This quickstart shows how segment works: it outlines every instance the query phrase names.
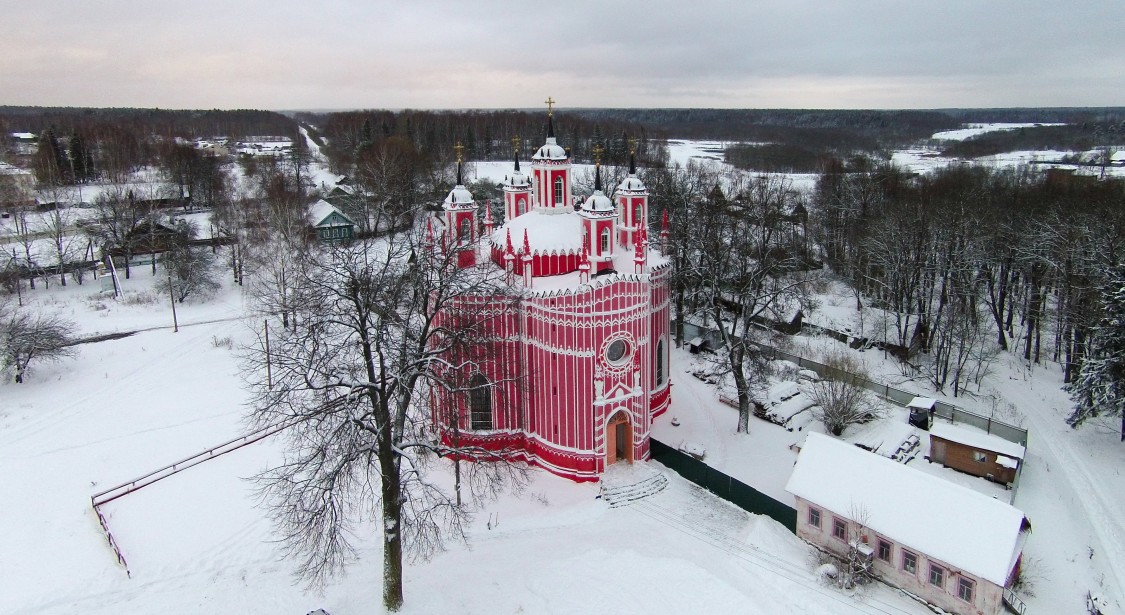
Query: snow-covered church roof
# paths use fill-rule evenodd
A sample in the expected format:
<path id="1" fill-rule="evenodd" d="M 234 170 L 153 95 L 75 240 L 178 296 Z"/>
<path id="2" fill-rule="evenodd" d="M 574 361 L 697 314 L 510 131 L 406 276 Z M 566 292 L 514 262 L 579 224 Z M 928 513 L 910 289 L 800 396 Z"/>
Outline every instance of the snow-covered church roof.
<path id="1" fill-rule="evenodd" d="M 631 152 L 630 157 L 629 173 L 620 183 L 616 189 L 620 192 L 625 192 L 638 193 L 646 191 L 646 187 L 642 181 L 637 177 L 635 153 Z"/>
<path id="2" fill-rule="evenodd" d="M 1024 513 L 1008 504 L 822 434 L 810 432 L 786 487 L 789 493 L 845 517 L 857 511 L 867 516 L 858 522 L 881 536 L 1003 587 L 1022 549 L 1022 532 L 1027 522 Z"/>
<path id="3" fill-rule="evenodd" d="M 595 184 L 594 191 L 583 203 L 580 208 L 582 212 L 593 214 L 607 214 L 617 212 L 611 199 L 604 194 L 602 187 L 600 168 L 600 163 L 596 163 L 595 170 Z"/>
<path id="4" fill-rule="evenodd" d="M 557 144 L 556 138 L 552 136 L 547 138 L 545 144 L 538 149 L 532 158 L 535 160 L 566 160 L 567 156 L 564 148 Z"/>
<path id="5" fill-rule="evenodd" d="M 521 245 L 526 230 L 530 247 L 535 252 L 544 253 L 578 251 L 583 248 L 583 226 L 581 218 L 572 211 L 560 213 L 546 213 L 535 209 L 506 222 L 493 233 L 491 240 L 494 245 L 501 247 L 506 246 L 506 235 L 510 229 L 514 247 L 518 250 Z"/>
<path id="6" fill-rule="evenodd" d="M 474 200 L 472 194 L 465 186 L 459 184 L 452 188 L 442 203 L 449 205 L 464 205 L 473 204 Z"/>

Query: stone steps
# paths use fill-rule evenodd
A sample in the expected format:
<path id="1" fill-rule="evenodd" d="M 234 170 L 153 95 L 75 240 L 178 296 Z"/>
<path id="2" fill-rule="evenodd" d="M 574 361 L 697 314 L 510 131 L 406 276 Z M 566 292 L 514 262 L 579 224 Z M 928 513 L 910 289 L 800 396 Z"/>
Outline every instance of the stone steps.
<path id="1" fill-rule="evenodd" d="M 610 505 L 611 509 L 627 505 L 658 493 L 664 489 L 668 482 L 667 478 L 661 473 L 653 471 L 650 475 L 634 482 L 621 484 L 611 480 L 607 482 L 604 478 L 600 488 L 600 497 Z"/>

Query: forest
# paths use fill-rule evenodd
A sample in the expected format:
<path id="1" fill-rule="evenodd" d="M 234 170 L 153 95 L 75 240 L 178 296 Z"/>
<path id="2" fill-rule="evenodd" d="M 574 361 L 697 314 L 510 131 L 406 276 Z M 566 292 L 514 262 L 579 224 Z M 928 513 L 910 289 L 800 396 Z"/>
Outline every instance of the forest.
<path id="1" fill-rule="evenodd" d="M 797 311 L 816 307 L 816 288 L 835 279 L 852 289 L 860 328 L 852 331 L 853 344 L 878 346 L 898 358 L 904 376 L 926 378 L 934 390 L 958 396 L 974 392 L 1001 351 L 1014 352 L 1029 364 L 1057 362 L 1077 404 L 1070 421 L 1076 425 L 1101 412 L 1119 414 L 1122 397 L 1105 383 L 1118 382 L 1125 327 L 1105 315 L 1121 312 L 1125 274 L 1119 264 L 1125 257 L 1125 181 L 1064 173 L 1044 173 L 1030 167 L 951 166 L 927 175 L 913 175 L 886 163 L 858 169 L 833 158 L 826 163 L 811 195 L 792 189 L 782 175 L 728 175 L 700 165 L 649 170 L 645 177 L 656 204 L 670 213 L 676 272 L 672 288 L 677 313 L 702 316 L 722 331 L 729 356 L 726 365 L 734 374 L 752 372 L 756 326 L 785 326 Z"/>

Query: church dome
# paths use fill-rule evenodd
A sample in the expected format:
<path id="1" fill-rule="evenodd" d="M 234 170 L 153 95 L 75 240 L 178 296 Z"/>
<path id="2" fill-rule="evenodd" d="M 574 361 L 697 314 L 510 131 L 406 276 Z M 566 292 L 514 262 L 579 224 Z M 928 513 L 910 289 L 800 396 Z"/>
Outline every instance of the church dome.
<path id="1" fill-rule="evenodd" d="M 521 187 L 528 187 L 530 184 L 528 176 L 519 171 L 514 171 L 512 174 L 505 176 L 504 185 L 512 188 Z"/>
<path id="2" fill-rule="evenodd" d="M 472 193 L 464 186 L 458 183 L 448 194 L 442 204 L 453 206 L 461 205 L 461 206 L 474 204 L 475 202 Z"/>
<path id="3" fill-rule="evenodd" d="M 598 213 L 603 214 L 616 212 L 615 208 L 611 199 L 604 194 L 601 190 L 596 190 L 581 206 L 581 211 L 589 213 Z"/>
<path id="4" fill-rule="evenodd" d="M 633 175 L 629 175 L 618 186 L 618 191 L 627 192 L 643 192 L 647 190 L 644 184 L 640 179 Z"/>
<path id="5" fill-rule="evenodd" d="M 595 167 L 595 182 L 594 191 L 580 207 L 581 212 L 591 214 L 603 214 L 616 213 L 615 207 L 611 199 L 605 195 L 602 189 L 602 183 L 600 169 L 600 162 L 596 160 Z"/>
<path id="6" fill-rule="evenodd" d="M 528 176 L 521 171 L 519 162 L 518 153 L 514 154 L 514 170 L 510 175 L 506 175 L 504 181 L 505 187 L 512 188 L 525 188 L 530 186 L 530 182 Z"/>
<path id="7" fill-rule="evenodd" d="M 567 155 L 565 149 L 557 144 L 556 138 L 552 136 L 547 138 L 546 143 L 538 149 L 533 156 L 533 160 L 567 160 Z"/>

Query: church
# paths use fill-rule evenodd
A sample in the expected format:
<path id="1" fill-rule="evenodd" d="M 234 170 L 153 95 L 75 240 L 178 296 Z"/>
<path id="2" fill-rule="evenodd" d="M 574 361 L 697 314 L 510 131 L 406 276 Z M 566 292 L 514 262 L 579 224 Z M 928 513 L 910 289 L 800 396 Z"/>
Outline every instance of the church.
<path id="1" fill-rule="evenodd" d="M 651 248 L 648 237 L 649 193 L 636 172 L 635 155 L 631 155 L 629 174 L 608 197 L 602 186 L 600 163 L 595 168 L 594 192 L 580 200 L 573 192 L 571 158 L 555 137 L 552 100 L 548 99 L 547 137 L 531 158 L 530 175 L 521 170 L 518 152 L 503 183 L 504 221 L 496 225 L 487 206 L 481 215 L 473 196 L 462 183 L 459 162 L 457 183 L 442 203 L 444 243 L 456 247 L 458 266 L 493 266 L 506 276 L 505 290 L 494 297 L 464 297 L 465 306 L 492 314 L 480 354 L 494 359 L 474 362 L 463 390 L 433 389 L 430 402 L 443 440 L 500 452 L 576 481 L 595 481 L 611 464 L 647 460 L 652 419 L 668 409 L 670 398 L 670 261 L 660 250 Z M 667 245 L 666 218 L 659 243 Z"/>

